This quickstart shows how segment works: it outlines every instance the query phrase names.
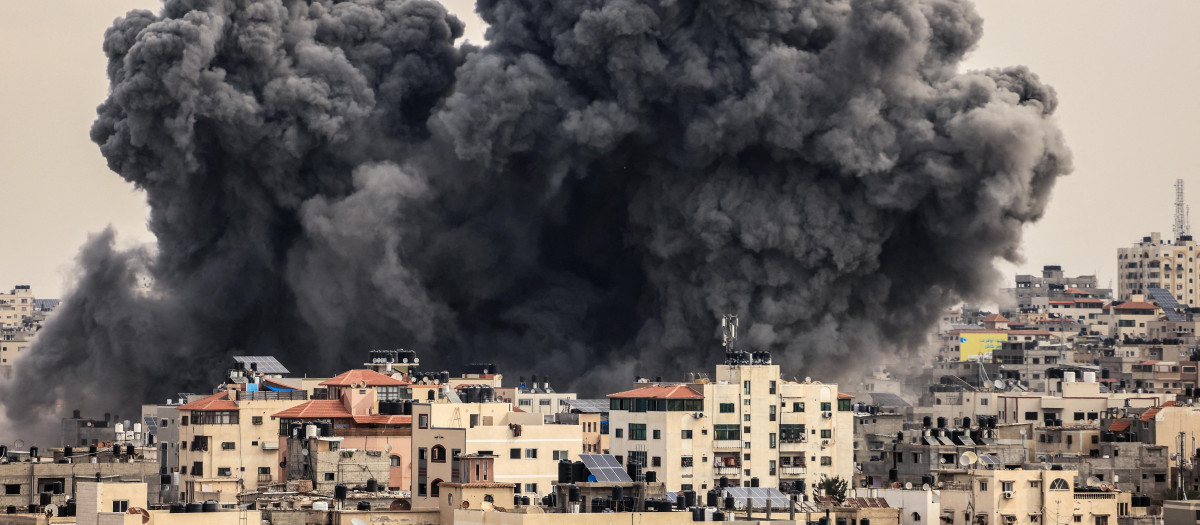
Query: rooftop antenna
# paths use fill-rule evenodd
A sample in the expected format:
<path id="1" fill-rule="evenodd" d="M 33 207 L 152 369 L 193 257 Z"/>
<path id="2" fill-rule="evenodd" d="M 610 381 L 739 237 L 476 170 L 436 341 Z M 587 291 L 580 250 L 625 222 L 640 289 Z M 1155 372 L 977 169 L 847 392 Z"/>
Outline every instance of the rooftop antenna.
<path id="1" fill-rule="evenodd" d="M 1175 187 L 1176 191 L 1175 204 L 1175 223 L 1173 229 L 1177 243 L 1182 236 L 1190 235 L 1189 218 L 1189 208 L 1184 201 L 1184 180 L 1181 178 L 1176 180 Z"/>
<path id="2" fill-rule="evenodd" d="M 723 345 L 727 352 L 733 349 L 733 345 L 737 337 L 737 330 L 738 320 L 736 315 L 727 314 L 722 317 L 723 341 Z"/>

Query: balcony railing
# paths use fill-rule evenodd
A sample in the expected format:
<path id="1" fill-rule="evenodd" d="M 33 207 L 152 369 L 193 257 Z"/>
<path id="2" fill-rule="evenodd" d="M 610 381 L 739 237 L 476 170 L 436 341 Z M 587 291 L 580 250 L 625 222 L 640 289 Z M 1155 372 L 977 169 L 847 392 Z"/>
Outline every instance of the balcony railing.
<path id="1" fill-rule="evenodd" d="M 1114 493 L 1074 493 L 1074 500 L 1103 500 L 1116 499 L 1117 495 Z"/>
<path id="2" fill-rule="evenodd" d="M 740 450 L 742 447 L 742 441 L 738 440 L 713 440 L 713 448 L 719 450 L 724 450 L 735 449 Z"/>
<path id="3" fill-rule="evenodd" d="M 806 467 L 799 467 L 791 466 L 793 467 L 784 466 L 780 468 L 781 476 L 801 476 L 806 474 Z"/>
<path id="4" fill-rule="evenodd" d="M 740 467 L 715 467 L 714 470 L 714 475 L 721 476 L 731 476 L 735 477 L 740 475 L 741 473 Z"/>
<path id="5" fill-rule="evenodd" d="M 271 474 L 258 474 L 258 483 L 269 483 L 273 481 L 273 478 Z"/>

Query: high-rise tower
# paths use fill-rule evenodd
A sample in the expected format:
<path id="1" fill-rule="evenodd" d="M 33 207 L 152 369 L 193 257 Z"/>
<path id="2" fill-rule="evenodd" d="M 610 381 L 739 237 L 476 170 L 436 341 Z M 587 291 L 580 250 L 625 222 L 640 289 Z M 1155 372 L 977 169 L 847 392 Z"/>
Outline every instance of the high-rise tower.
<path id="1" fill-rule="evenodd" d="M 1180 240 L 1184 236 L 1190 234 L 1189 220 L 1190 210 L 1186 205 L 1184 199 L 1184 184 L 1183 179 L 1177 179 L 1175 186 L 1176 190 L 1175 209 L 1175 222 L 1173 227 L 1173 231 L 1176 241 Z"/>

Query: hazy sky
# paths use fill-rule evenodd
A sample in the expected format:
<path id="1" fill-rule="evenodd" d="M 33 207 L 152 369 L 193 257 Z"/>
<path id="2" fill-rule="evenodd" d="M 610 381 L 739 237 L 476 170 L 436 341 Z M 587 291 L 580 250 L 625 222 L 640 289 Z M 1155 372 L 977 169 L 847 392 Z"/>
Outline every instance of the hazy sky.
<path id="1" fill-rule="evenodd" d="M 1008 281 L 1015 271 L 1037 272 L 1043 264 L 1061 264 L 1069 274 L 1097 272 L 1103 285 L 1115 282 L 1115 249 L 1153 231 L 1171 232 L 1175 178 L 1185 178 L 1190 190 L 1189 202 L 1200 202 L 1200 178 L 1192 175 L 1200 164 L 1200 104 L 1195 91 L 1200 82 L 1200 63 L 1193 58 L 1200 45 L 1200 34 L 1192 26 L 1200 17 L 1200 2 L 1182 1 L 1143 3 L 1108 1 L 985 0 L 976 3 L 985 20 L 985 37 L 963 68 L 970 69 L 1025 64 L 1056 88 L 1061 102 L 1057 115 L 1074 155 L 1075 174 L 1060 180 L 1045 219 L 1026 230 L 1024 265 L 1003 267 Z M 105 61 L 100 47 L 104 31 L 116 17 L 133 8 L 157 9 L 157 0 L 62 0 L 49 2 L 10 2 L 0 23 L 0 70 L 5 72 L 0 92 L 0 226 L 8 233 L 0 261 L 0 288 L 30 283 L 39 297 L 55 297 L 72 274 L 74 255 L 88 234 L 112 223 L 126 243 L 153 241 L 145 226 L 147 211 L 143 196 L 108 169 L 96 146 L 88 138 L 88 129 L 106 92 Z M 457 0 L 446 3 L 468 23 L 467 38 L 481 44 L 483 29 L 469 1 Z"/>

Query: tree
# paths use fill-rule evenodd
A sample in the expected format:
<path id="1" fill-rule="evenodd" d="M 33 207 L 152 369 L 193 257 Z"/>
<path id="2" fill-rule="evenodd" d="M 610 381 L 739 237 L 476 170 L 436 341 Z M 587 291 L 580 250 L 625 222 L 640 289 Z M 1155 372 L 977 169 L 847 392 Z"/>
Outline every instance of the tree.
<path id="1" fill-rule="evenodd" d="M 823 474 L 821 479 L 818 483 L 814 485 L 814 498 L 823 495 L 829 497 L 840 506 L 846 499 L 848 488 L 848 482 L 839 476 L 836 476 L 831 478 Z"/>

